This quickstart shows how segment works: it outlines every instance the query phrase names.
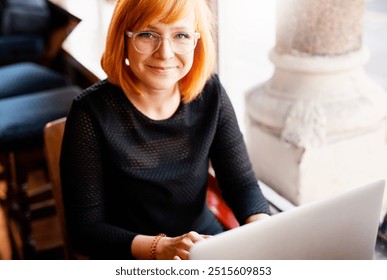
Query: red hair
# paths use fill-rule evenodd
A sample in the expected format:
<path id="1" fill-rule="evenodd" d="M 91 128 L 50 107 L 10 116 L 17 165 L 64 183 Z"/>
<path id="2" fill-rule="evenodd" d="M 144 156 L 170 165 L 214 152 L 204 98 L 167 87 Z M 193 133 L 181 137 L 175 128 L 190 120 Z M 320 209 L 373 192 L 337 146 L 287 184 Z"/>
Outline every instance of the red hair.
<path id="1" fill-rule="evenodd" d="M 205 84 L 214 71 L 216 56 L 215 46 L 212 35 L 213 29 L 213 17 L 205 0 L 118 0 L 116 4 L 108 32 L 105 51 L 102 57 L 101 64 L 110 82 L 119 86 L 126 91 L 141 95 L 140 91 L 136 85 L 136 78 L 125 63 L 126 55 L 126 45 L 125 32 L 128 30 L 136 30 L 146 28 L 152 21 L 157 20 L 163 23 L 170 24 L 182 19 L 187 16 L 190 12 L 194 11 L 195 17 L 195 31 L 200 32 L 200 38 L 194 51 L 194 59 L 192 67 L 186 76 L 179 81 L 179 87 L 183 102 L 189 102 L 196 98 L 202 90 Z"/>

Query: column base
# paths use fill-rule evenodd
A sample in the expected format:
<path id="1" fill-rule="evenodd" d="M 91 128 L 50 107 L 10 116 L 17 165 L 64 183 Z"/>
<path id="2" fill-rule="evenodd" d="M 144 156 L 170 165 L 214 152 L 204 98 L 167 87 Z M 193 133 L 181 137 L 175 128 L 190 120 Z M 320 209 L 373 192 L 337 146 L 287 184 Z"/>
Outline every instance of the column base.
<path id="1" fill-rule="evenodd" d="M 387 179 L 387 155 L 386 130 L 384 126 L 347 139 L 341 139 L 317 148 L 304 148 L 295 146 L 285 142 L 275 135 L 255 123 L 249 122 L 247 129 L 247 145 L 254 169 L 259 179 L 295 205 L 299 205 L 334 195 L 374 180 L 382 178 Z M 387 192 L 385 193 L 381 218 L 387 210 Z"/>

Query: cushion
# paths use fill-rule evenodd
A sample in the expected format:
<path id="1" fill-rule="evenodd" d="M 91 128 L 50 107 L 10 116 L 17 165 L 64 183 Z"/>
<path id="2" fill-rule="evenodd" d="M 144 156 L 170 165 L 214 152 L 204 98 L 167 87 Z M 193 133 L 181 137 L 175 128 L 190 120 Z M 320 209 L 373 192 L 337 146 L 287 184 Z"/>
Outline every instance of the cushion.
<path id="1" fill-rule="evenodd" d="M 69 82 L 63 75 L 44 67 L 30 62 L 24 62 L 0 67 L 0 99 L 15 96 L 57 88 L 69 85 Z"/>
<path id="2" fill-rule="evenodd" d="M 40 92 L 32 94 L 19 96 L 12 98 L 0 99 L 0 149 L 16 149 L 42 142 L 43 136 L 43 129 L 46 123 L 66 116 L 71 106 L 73 98 L 81 92 L 80 87 L 74 86 L 63 87 L 63 88 Z"/>

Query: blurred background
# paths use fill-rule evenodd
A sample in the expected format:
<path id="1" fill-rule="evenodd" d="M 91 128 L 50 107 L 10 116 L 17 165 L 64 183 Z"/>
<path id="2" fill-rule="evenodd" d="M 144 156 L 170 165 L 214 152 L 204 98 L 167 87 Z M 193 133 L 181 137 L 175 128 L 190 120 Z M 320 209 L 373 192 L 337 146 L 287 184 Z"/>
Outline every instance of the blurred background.
<path id="1" fill-rule="evenodd" d="M 233 103 L 258 178 L 275 211 L 285 211 L 289 207 L 329 196 L 378 178 L 387 179 L 387 39 L 387 0 L 329 0 L 320 2 L 316 0 L 263 0 L 207 0 L 216 15 L 217 21 L 218 74 Z M 63 259 L 69 257 L 64 249 L 65 239 L 53 182 L 53 175 L 45 134 L 47 123 L 66 117 L 71 101 L 81 90 L 106 77 L 100 65 L 107 30 L 116 1 L 98 0 L 0 0 L 0 231 L 0 259 Z M 387 201 L 385 198 L 381 215 L 375 258 L 386 259 L 387 227 L 385 214 Z M 336 48 L 334 54 L 321 51 L 325 45 Z M 295 45 L 295 39 L 300 37 L 305 49 Z M 344 42 L 354 42 L 348 49 Z"/>

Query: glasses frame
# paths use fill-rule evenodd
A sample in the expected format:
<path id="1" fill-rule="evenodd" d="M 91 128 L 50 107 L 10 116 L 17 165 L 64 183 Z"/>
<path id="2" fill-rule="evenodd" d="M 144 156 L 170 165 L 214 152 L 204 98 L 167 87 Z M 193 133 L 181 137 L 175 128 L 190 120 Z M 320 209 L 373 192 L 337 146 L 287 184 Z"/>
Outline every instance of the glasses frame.
<path id="1" fill-rule="evenodd" d="M 195 38 L 193 47 L 192 49 L 188 51 L 183 53 L 177 52 L 173 49 L 173 46 L 170 41 L 171 37 L 167 37 L 163 36 L 156 32 L 150 31 L 141 31 L 137 32 L 127 31 L 124 33 L 130 38 L 133 40 L 133 45 L 137 52 L 148 55 L 155 53 L 160 47 L 163 39 L 165 39 L 169 41 L 170 46 L 174 53 L 182 55 L 186 54 L 192 51 L 196 48 L 198 40 L 200 39 L 200 33 L 198 32 L 183 32 L 191 35 Z M 158 45 L 153 52 L 143 52 L 139 50 L 134 42 L 135 38 L 138 34 L 144 33 L 148 32 L 153 34 L 157 34 L 159 39 L 158 44 Z"/>

